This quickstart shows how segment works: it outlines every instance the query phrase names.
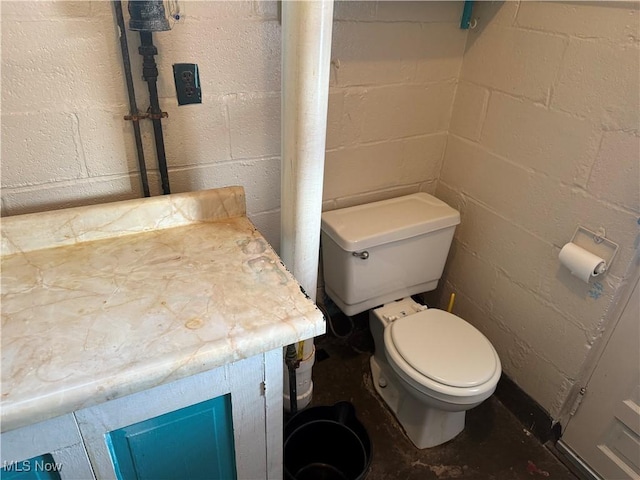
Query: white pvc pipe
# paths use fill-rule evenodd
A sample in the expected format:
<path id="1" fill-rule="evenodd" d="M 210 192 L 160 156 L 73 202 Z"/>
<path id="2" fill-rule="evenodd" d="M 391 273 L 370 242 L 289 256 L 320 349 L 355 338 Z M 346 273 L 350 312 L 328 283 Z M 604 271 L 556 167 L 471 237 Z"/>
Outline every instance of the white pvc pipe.
<path id="1" fill-rule="evenodd" d="M 282 91 L 281 120 L 282 124 L 281 183 L 281 222 L 280 255 L 285 264 L 312 300 L 316 299 L 325 150 L 333 12 L 333 0 L 316 0 L 304 1 L 284 0 L 282 4 Z M 305 358 L 313 352 L 313 340 L 307 340 L 300 354 Z M 298 398 L 310 399 L 310 392 L 297 391 Z"/>

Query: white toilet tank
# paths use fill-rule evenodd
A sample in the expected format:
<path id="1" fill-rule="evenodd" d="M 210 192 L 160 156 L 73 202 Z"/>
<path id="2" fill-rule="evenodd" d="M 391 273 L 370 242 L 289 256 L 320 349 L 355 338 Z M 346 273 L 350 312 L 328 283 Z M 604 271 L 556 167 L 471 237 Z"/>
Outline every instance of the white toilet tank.
<path id="1" fill-rule="evenodd" d="M 460 223 L 459 212 L 440 200 L 426 193 L 417 193 L 401 197 L 322 213 L 321 238 L 325 289 L 328 295 L 346 315 L 353 315 L 382 304 L 418 293 L 435 289 L 442 274 L 456 225 Z"/>

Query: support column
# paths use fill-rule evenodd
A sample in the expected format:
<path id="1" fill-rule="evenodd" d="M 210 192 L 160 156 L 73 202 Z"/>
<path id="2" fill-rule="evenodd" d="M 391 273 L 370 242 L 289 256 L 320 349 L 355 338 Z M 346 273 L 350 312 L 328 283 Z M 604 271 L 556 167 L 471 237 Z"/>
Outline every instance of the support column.
<path id="1" fill-rule="evenodd" d="M 320 228 L 326 135 L 333 12 L 333 0 L 290 1 L 286 0 L 282 2 L 282 82 L 281 225 L 280 255 L 287 267 L 302 286 L 309 297 L 315 302 L 316 295 L 319 253 Z M 307 340 L 298 352 L 303 362 L 313 362 L 313 340 Z M 298 408 L 304 408 L 310 401 L 313 387 L 310 381 L 308 388 L 298 389 L 297 396 L 300 400 Z M 285 396 L 289 395 L 287 377 L 285 376 Z"/>

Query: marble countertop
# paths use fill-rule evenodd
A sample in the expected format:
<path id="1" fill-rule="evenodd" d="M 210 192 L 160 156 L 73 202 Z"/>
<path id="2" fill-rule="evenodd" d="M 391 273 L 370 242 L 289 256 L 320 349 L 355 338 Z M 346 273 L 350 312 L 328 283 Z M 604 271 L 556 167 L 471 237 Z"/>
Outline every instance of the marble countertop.
<path id="1" fill-rule="evenodd" d="M 240 186 L 221 189 L 149 198 L 3 218 L 2 224 L 1 426 L 7 431 L 162 384 L 324 333 L 324 319 L 269 245 L 246 217 L 244 191 Z"/>

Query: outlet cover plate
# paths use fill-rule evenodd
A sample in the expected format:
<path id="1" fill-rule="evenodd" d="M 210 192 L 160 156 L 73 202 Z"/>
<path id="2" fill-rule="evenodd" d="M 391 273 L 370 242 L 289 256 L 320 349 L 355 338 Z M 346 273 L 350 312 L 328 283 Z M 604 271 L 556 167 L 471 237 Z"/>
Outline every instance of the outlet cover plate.
<path id="1" fill-rule="evenodd" d="M 189 63 L 180 63 L 173 65 L 174 78 L 178 103 L 180 105 L 199 103 L 202 103 L 202 99 L 198 65 Z"/>

